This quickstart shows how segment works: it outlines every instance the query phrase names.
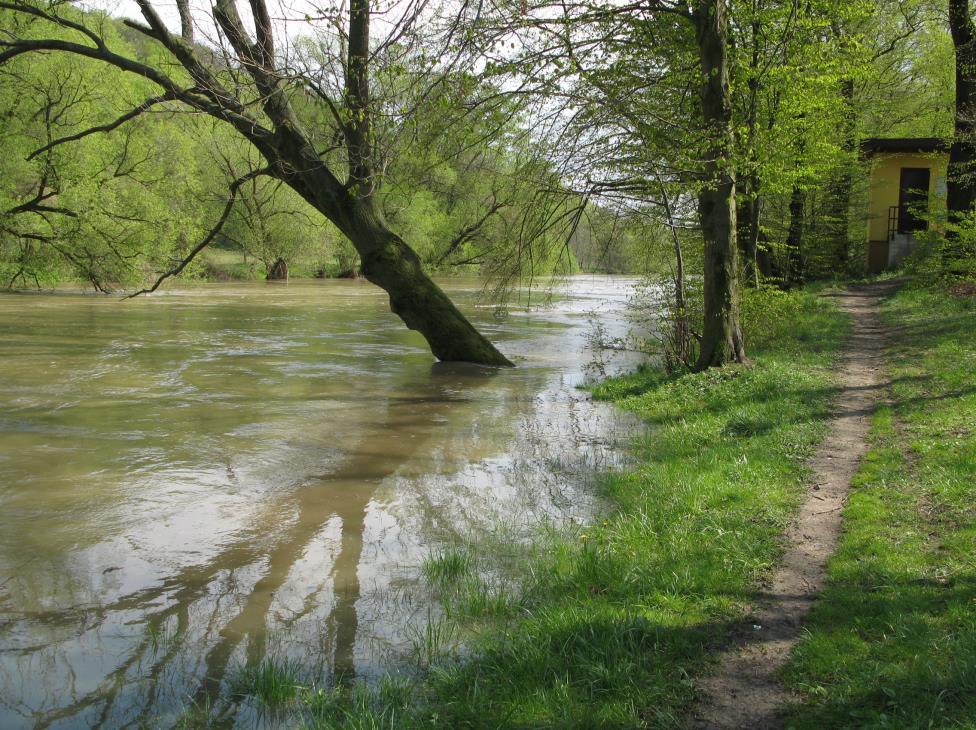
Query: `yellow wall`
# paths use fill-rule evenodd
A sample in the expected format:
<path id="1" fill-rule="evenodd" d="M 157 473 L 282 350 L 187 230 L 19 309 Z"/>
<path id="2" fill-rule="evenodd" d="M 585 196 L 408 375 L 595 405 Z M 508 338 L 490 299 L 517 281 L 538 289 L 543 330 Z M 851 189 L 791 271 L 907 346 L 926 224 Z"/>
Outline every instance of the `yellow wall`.
<path id="1" fill-rule="evenodd" d="M 899 193 L 900 171 L 904 167 L 927 168 L 931 169 L 929 198 L 931 210 L 936 211 L 945 206 L 946 189 L 945 184 L 948 159 L 947 153 L 876 153 L 872 158 L 868 216 L 867 241 L 887 241 L 889 207 L 899 205 Z"/>

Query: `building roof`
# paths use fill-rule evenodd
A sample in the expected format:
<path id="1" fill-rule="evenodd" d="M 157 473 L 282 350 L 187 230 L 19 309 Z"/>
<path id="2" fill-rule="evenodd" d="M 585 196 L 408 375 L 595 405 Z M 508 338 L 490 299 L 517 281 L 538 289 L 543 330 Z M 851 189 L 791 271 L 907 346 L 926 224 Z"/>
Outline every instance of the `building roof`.
<path id="1" fill-rule="evenodd" d="M 925 138 L 866 138 L 861 143 L 861 151 L 867 155 L 879 153 L 916 153 L 947 152 L 949 148 L 948 140 L 932 137 Z"/>

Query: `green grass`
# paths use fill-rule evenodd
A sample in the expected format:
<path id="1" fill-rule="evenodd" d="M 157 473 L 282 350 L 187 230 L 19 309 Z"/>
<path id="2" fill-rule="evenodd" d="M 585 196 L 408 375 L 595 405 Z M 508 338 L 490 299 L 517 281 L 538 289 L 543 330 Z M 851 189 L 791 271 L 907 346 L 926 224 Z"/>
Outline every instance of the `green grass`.
<path id="1" fill-rule="evenodd" d="M 708 666 L 749 602 L 758 579 L 772 569 L 781 553 L 780 533 L 802 497 L 805 461 L 823 435 L 833 389 L 830 368 L 846 336 L 847 320 L 830 302 L 806 291 L 787 295 L 766 293 L 747 303 L 746 322 L 752 322 L 751 365 L 670 378 L 650 369 L 600 384 L 594 394 L 640 414 L 650 429 L 634 446 L 639 466 L 606 480 L 606 496 L 612 508 L 593 524 L 543 533 L 535 544 L 517 547 L 522 557 L 500 574 L 489 551 L 440 553 L 426 560 L 422 570 L 467 639 L 464 655 L 423 655 L 424 670 L 398 701 L 357 693 L 352 700 L 322 699 L 330 727 L 595 728 L 676 727 L 694 696 L 693 677 Z M 423 636 L 422 646 L 443 644 L 437 636 Z"/>
<path id="2" fill-rule="evenodd" d="M 471 573 L 471 556 L 465 551 L 459 548 L 449 548 L 438 553 L 429 555 L 425 560 L 422 566 L 423 575 L 431 585 L 440 586 L 454 584 Z"/>
<path id="3" fill-rule="evenodd" d="M 709 666 L 734 626 L 739 625 L 758 581 L 774 567 L 781 553 L 780 532 L 802 498 L 806 459 L 824 435 L 832 395 L 831 366 L 847 334 L 847 320 L 830 301 L 809 292 L 750 294 L 744 308 L 752 364 L 669 378 L 651 369 L 601 383 L 593 394 L 636 413 L 648 424 L 648 430 L 634 445 L 637 467 L 607 478 L 604 486 L 609 509 L 593 523 L 562 530 L 541 527 L 537 541 L 528 545 L 506 540 L 476 549 L 449 548 L 428 557 L 421 567 L 432 592 L 443 601 L 445 613 L 416 634 L 416 672 L 407 680 L 389 678 L 374 690 L 357 684 L 329 690 L 301 687 L 294 669 L 260 666 L 241 682 L 242 693 L 267 705 L 286 704 L 299 725 L 316 728 L 671 728 L 680 726 L 695 695 L 693 678 Z"/>
<path id="4" fill-rule="evenodd" d="M 277 659 L 269 656 L 264 658 L 258 665 L 240 667 L 231 678 L 232 691 L 236 696 L 252 698 L 264 706 L 271 708 L 281 708 L 299 696 L 304 687 L 300 665 L 295 662 Z"/>
<path id="5" fill-rule="evenodd" d="M 852 727 L 976 727 L 976 336 L 976 301 L 955 299 L 942 292 L 904 289 L 885 306 L 884 317 L 893 330 L 888 372 L 891 379 L 891 407 L 879 411 L 873 422 L 871 448 L 857 476 L 845 515 L 845 532 L 838 551 L 829 564 L 829 583 L 808 624 L 808 633 L 785 672 L 788 682 L 806 698 L 790 720 L 795 728 Z"/>

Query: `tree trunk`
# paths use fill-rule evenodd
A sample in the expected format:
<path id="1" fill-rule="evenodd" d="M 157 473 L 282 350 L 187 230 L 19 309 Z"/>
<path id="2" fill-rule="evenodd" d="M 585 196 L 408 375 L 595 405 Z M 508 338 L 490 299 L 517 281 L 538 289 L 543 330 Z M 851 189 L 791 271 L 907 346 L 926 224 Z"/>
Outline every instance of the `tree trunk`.
<path id="1" fill-rule="evenodd" d="M 660 189 L 672 238 L 675 261 L 674 284 L 674 306 L 671 352 L 665 352 L 666 368 L 690 367 L 693 354 L 692 343 L 692 334 L 686 299 L 684 261 L 682 248 L 669 195 L 664 184 L 660 182 Z M 674 360 L 670 363 L 666 362 L 669 356 Z"/>
<path id="2" fill-rule="evenodd" d="M 761 23 L 757 18 L 751 22 L 751 41 L 752 49 L 748 81 L 747 143 L 749 152 L 749 173 L 745 179 L 746 187 L 744 196 L 740 196 L 738 216 L 740 249 L 743 257 L 743 276 L 745 285 L 758 286 L 760 278 L 758 255 L 758 246 L 761 204 L 760 199 L 760 189 L 759 162 L 757 146 L 759 77 L 760 69 L 760 45 Z"/>
<path id="3" fill-rule="evenodd" d="M 270 281 L 276 281 L 280 280 L 287 281 L 289 277 L 288 267 L 286 262 L 282 258 L 278 257 L 275 261 L 267 273 L 266 279 Z"/>
<path id="4" fill-rule="evenodd" d="M 758 286 L 761 276 L 769 273 L 762 269 L 759 253 L 760 228 L 761 220 L 761 182 L 758 174 L 752 173 L 746 179 L 746 189 L 743 195 L 738 195 L 737 230 L 740 252 L 743 258 L 742 267 L 744 284 L 748 286 Z"/>
<path id="5" fill-rule="evenodd" d="M 460 312 L 447 295 L 425 273 L 418 255 L 397 236 L 387 228 L 370 204 L 362 204 L 358 215 L 359 223 L 351 238 L 361 257 L 363 277 L 388 292 L 391 310 L 401 318 L 408 327 L 421 333 L 427 341 L 435 357 L 442 361 L 460 361 L 499 366 L 512 365 Z"/>
<path id="6" fill-rule="evenodd" d="M 955 52 L 955 115 L 954 134 L 950 151 L 947 186 L 947 208 L 951 219 L 958 219 L 971 211 L 976 200 L 976 129 L 976 29 L 970 16 L 969 0 L 949 0 L 949 24 Z"/>
<path id="7" fill-rule="evenodd" d="M 336 189 L 326 169 L 309 145 L 281 130 L 273 147 L 262 151 L 275 170 L 274 175 L 284 181 L 331 221 L 348 237 L 361 257 L 363 277 L 388 292 L 391 309 L 411 329 L 418 331 L 426 340 L 434 356 L 441 361 L 458 361 L 497 366 L 512 366 L 511 362 L 503 355 L 468 321 L 447 296 L 425 272 L 418 256 L 407 244 L 387 227 L 375 207 L 373 194 L 357 194 L 343 188 Z"/>
<path id="8" fill-rule="evenodd" d="M 842 135 L 842 148 L 844 152 L 843 166 L 836 176 L 829 190 L 828 231 L 833 254 L 831 263 L 835 273 L 846 273 L 850 255 L 850 209 L 853 186 L 853 171 L 857 142 L 857 119 L 854 101 L 854 79 L 844 79 L 841 83 L 841 99 L 843 106 Z"/>
<path id="9" fill-rule="evenodd" d="M 257 145 L 278 177 L 289 185 L 333 223 L 348 237 L 360 256 L 363 276 L 387 292 L 391 308 L 409 328 L 419 332 L 426 340 L 434 356 L 441 361 L 457 361 L 496 366 L 512 366 L 511 362 L 480 334 L 425 272 L 418 256 L 403 240 L 389 229 L 375 205 L 376 184 L 372 157 L 373 137 L 368 95 L 369 21 L 369 0 L 351 0 L 345 97 L 352 117 L 343 130 L 349 159 L 349 181 L 343 186 L 321 160 L 287 100 L 279 92 L 281 83 L 276 79 L 265 91 L 265 109 L 277 122 L 274 137 Z"/>
<path id="10" fill-rule="evenodd" d="M 704 323 L 699 358 L 695 369 L 702 370 L 732 362 L 745 362 L 745 350 L 739 322 L 739 288 L 736 231 L 735 180 L 729 163 L 733 142 L 727 42 L 728 21 L 725 0 L 700 0 L 695 11 L 696 34 L 703 77 L 701 105 L 710 143 L 704 167 L 704 185 L 699 195 L 699 214 L 705 242 L 704 257 Z"/>
<path id="11" fill-rule="evenodd" d="M 804 229 L 805 195 L 803 189 L 795 185 L 792 191 L 789 209 L 790 213 L 790 222 L 786 244 L 787 254 L 787 262 L 784 283 L 786 287 L 792 286 L 794 282 L 802 283 L 804 274 L 802 253 Z"/>
<path id="12" fill-rule="evenodd" d="M 286 183 L 345 234 L 359 253 L 365 278 L 387 291 L 392 311 L 426 339 L 434 356 L 443 361 L 458 361 L 497 366 L 512 366 L 511 362 L 480 334 L 424 271 L 417 255 L 405 242 L 389 230 L 375 206 L 374 145 L 369 95 L 369 34 L 370 0 L 350 0 L 345 82 L 345 102 L 350 115 L 342 129 L 348 160 L 348 181 L 342 184 L 321 158 L 290 103 L 285 84 L 273 66 L 273 33 L 264 0 L 253 0 L 258 44 L 249 46 L 233 0 L 215 0 L 215 18 L 230 39 L 238 56 L 248 61 L 247 67 L 262 97 L 262 107 L 275 126 L 272 134 L 259 134 L 246 128 L 241 130 L 269 162 L 269 173 Z"/>

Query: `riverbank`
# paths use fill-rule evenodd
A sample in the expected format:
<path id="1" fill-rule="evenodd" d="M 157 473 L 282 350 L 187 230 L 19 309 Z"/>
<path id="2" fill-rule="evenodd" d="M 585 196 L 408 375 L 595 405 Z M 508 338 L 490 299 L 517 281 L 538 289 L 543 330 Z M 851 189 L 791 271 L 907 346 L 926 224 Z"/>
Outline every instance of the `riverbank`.
<path id="1" fill-rule="evenodd" d="M 593 394 L 639 415 L 650 427 L 634 448 L 637 467 L 609 478 L 604 487 L 610 508 L 598 522 L 544 535 L 531 547 L 512 545 L 474 551 L 461 546 L 430 557 L 424 567 L 431 589 L 440 595 L 448 619 L 433 622 L 416 644 L 419 675 L 387 679 L 375 692 L 358 687 L 335 690 L 298 689 L 285 693 L 308 727 L 679 727 L 691 723 L 703 678 L 722 670 L 715 663 L 752 614 L 757 592 L 783 570 L 784 533 L 810 489 L 814 454 L 837 415 L 837 370 L 851 322 L 830 298 L 808 292 L 749 294 L 745 306 L 751 366 L 670 378 L 649 369 L 599 384 Z M 970 336 L 976 325 L 976 301 L 908 287 L 883 303 L 883 318 L 892 343 L 873 389 L 891 401 L 873 417 L 870 448 L 854 479 L 838 551 L 828 564 L 827 585 L 803 623 L 803 638 L 784 669 L 770 673 L 779 688 L 771 722 L 792 727 L 882 726 L 887 727 L 967 726 L 976 711 L 976 630 L 972 480 L 976 467 L 976 347 Z M 242 685 L 242 694 L 274 706 L 275 694 Z M 453 650 L 462 638 L 466 647 L 463 658 Z"/>
<path id="2" fill-rule="evenodd" d="M 511 717 L 510 725 L 565 727 L 677 726 L 696 693 L 693 678 L 705 671 L 751 601 L 756 584 L 771 572 L 781 553 L 781 533 L 803 497 L 807 460 L 823 435 L 835 392 L 830 373 L 846 335 L 847 321 L 832 303 L 806 291 L 792 294 L 752 293 L 745 308 L 753 365 L 667 379 L 650 370 L 601 384 L 594 393 L 638 414 L 652 428 L 635 448 L 640 465 L 633 472 L 611 479 L 607 490 L 616 510 L 603 522 L 580 530 L 580 547 L 560 546 L 557 559 L 538 572 L 544 576 L 532 587 L 517 628 L 492 641 L 492 652 L 463 675 L 464 698 L 480 698 L 456 720 L 477 726 L 479 717 Z M 475 693 L 475 687 L 487 681 L 496 691 Z"/>
<path id="3" fill-rule="evenodd" d="M 639 415 L 650 428 L 633 448 L 639 465 L 607 479 L 604 492 L 610 508 L 602 519 L 570 531 L 549 534 L 530 547 L 512 546 L 499 573 L 497 552 L 459 548 L 431 557 L 425 568 L 433 590 L 441 594 L 448 620 L 434 623 L 417 645 L 422 679 L 389 679 L 375 694 L 360 690 L 306 691 L 303 714 L 310 726 L 469 727 L 672 727 L 681 724 L 696 694 L 694 679 L 709 668 L 754 595 L 755 586 L 773 571 L 782 553 L 781 533 L 803 499 L 808 473 L 807 462 L 824 435 L 836 389 L 831 374 L 847 335 L 849 321 L 830 300 L 803 292 L 752 294 L 744 307 L 752 365 L 668 378 L 650 369 L 600 384 L 593 394 Z M 460 659 L 448 647 L 462 631 L 466 655 Z"/>

